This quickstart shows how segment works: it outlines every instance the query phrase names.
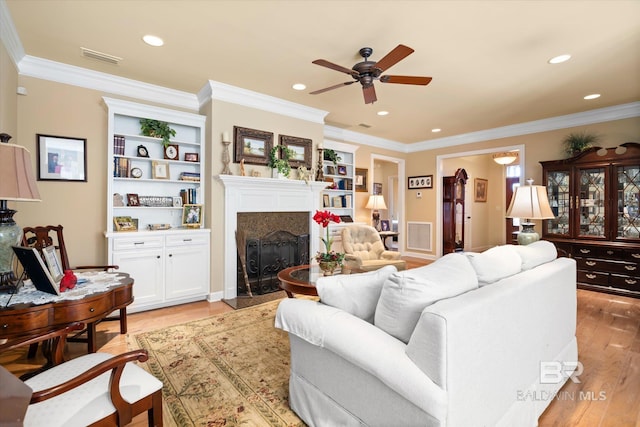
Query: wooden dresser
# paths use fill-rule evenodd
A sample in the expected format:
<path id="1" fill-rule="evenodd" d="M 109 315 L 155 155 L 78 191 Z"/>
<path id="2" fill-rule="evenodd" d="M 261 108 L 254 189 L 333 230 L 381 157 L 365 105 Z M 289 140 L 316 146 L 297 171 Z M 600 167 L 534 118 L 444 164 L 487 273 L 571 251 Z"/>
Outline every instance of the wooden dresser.
<path id="1" fill-rule="evenodd" d="M 625 143 L 620 146 L 606 149 L 597 147 L 588 150 L 572 158 L 562 160 L 542 162 L 544 184 L 547 189 L 550 204 L 556 218 L 543 222 L 543 239 L 550 241 L 577 261 L 578 273 L 578 287 L 640 298 L 640 143 Z"/>

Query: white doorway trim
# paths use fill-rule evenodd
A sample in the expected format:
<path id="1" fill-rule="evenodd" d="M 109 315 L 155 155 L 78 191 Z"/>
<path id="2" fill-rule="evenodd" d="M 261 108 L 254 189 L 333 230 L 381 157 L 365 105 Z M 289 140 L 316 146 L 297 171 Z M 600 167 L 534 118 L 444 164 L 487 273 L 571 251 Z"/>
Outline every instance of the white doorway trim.
<path id="1" fill-rule="evenodd" d="M 406 231 L 405 222 L 405 212 L 406 208 L 405 203 L 405 159 L 372 153 L 370 162 L 371 178 L 371 187 L 373 184 L 373 177 L 375 164 L 375 160 L 390 162 L 397 164 L 398 192 L 398 203 L 397 210 L 399 210 L 398 221 L 398 231 L 400 232 L 398 238 L 398 250 L 401 254 L 404 250 L 405 236 Z"/>
<path id="2" fill-rule="evenodd" d="M 521 167 L 520 183 L 524 182 L 526 160 L 525 157 L 525 144 L 506 146 L 463 152 L 459 152 L 451 154 L 438 155 L 436 158 L 436 209 L 436 234 L 435 239 L 436 257 L 442 257 L 442 179 L 444 175 L 443 170 L 443 161 L 450 159 L 478 155 L 490 154 L 509 151 L 519 151 L 519 160 Z"/>

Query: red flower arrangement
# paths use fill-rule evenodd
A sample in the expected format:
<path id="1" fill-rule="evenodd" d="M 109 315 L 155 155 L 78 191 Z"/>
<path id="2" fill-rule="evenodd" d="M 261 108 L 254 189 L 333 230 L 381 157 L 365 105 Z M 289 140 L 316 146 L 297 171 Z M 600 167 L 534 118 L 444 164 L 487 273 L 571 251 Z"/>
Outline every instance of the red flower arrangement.
<path id="1" fill-rule="evenodd" d="M 341 221 L 340 217 L 328 211 L 316 211 L 313 217 L 313 220 L 326 229 L 326 239 L 321 237 L 326 249 L 326 253 L 318 252 L 315 258 L 318 262 L 336 262 L 341 265 L 345 255 L 344 253 L 337 253 L 331 250 L 333 239 L 330 238 L 328 226 L 331 222 L 340 223 Z"/>

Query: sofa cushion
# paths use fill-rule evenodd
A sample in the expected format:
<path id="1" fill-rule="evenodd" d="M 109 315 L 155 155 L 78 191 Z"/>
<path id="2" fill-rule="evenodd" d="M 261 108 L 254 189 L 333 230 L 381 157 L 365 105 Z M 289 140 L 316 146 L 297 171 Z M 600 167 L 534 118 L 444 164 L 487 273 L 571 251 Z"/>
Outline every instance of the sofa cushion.
<path id="1" fill-rule="evenodd" d="M 374 320 L 375 325 L 389 334 L 407 343 L 417 323 L 423 309 L 441 299 L 452 297 L 479 287 L 476 274 L 467 257 L 458 253 L 451 253 L 426 266 L 392 274 L 385 282 L 376 308 Z"/>
<path id="2" fill-rule="evenodd" d="M 522 246 L 518 245 L 514 247 L 520 256 L 522 261 L 521 267 L 523 271 L 531 269 L 545 263 L 550 262 L 557 258 L 557 250 L 554 244 L 548 241 L 540 240 L 528 245 Z"/>
<path id="3" fill-rule="evenodd" d="M 488 283 L 493 283 L 501 279 L 511 276 L 520 272 L 522 268 L 522 260 L 514 245 L 504 245 L 491 248 L 481 253 L 467 253 L 466 255 L 475 271 L 479 282 Z"/>
<path id="4" fill-rule="evenodd" d="M 358 274 L 326 276 L 318 279 L 316 283 L 316 287 L 322 303 L 341 309 L 370 323 L 373 323 L 376 306 L 385 280 L 393 273 L 397 272 L 396 267 L 389 265 L 370 272 Z"/>

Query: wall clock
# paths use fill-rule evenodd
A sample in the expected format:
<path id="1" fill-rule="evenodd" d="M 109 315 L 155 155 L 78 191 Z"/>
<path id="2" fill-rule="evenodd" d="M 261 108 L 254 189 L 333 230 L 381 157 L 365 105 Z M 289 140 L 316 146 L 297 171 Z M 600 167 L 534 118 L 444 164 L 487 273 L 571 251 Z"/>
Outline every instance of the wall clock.
<path id="1" fill-rule="evenodd" d="M 177 160 L 179 155 L 178 145 L 172 144 L 168 145 L 164 148 L 164 158 L 170 160 Z"/>

